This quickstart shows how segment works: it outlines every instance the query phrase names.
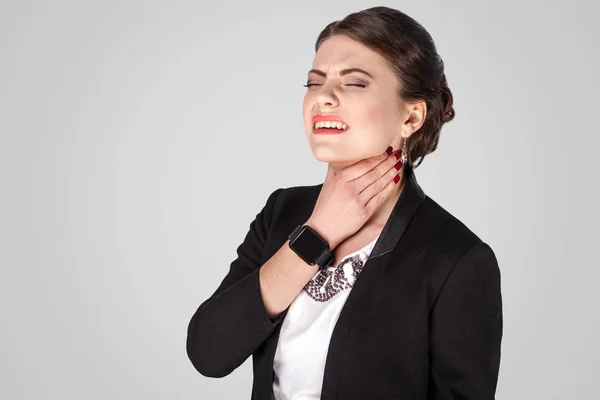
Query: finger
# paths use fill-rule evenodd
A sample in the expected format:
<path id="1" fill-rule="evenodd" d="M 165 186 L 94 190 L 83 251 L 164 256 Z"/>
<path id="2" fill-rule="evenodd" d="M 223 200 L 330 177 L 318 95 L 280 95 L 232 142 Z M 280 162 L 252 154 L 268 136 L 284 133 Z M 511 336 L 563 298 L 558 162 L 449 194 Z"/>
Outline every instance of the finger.
<path id="1" fill-rule="evenodd" d="M 381 162 L 372 169 L 364 174 L 358 178 L 354 180 L 355 187 L 359 193 L 366 189 L 368 186 L 377 181 L 384 175 L 393 167 L 398 163 L 399 154 L 394 154 L 388 156 L 385 160 Z M 387 182 L 383 183 L 379 183 L 380 187 L 378 188 L 380 191 Z M 401 167 L 401 163 L 397 166 L 396 170 L 399 170 Z M 365 199 L 365 203 L 369 199 Z"/>
<path id="2" fill-rule="evenodd" d="M 394 179 L 393 179 L 387 183 L 384 188 L 369 199 L 365 206 L 366 213 L 371 216 L 375 211 L 389 196 L 398 183 L 394 182 Z M 399 177 L 399 174 L 394 175 Z"/>
<path id="3" fill-rule="evenodd" d="M 393 166 L 386 171 L 380 178 L 370 184 L 360 193 L 359 197 L 362 204 L 367 204 L 372 201 L 373 197 L 378 195 L 379 192 L 385 191 L 391 181 L 393 189 L 394 182 L 393 181 L 396 176 L 399 176 L 399 171 L 402 166 L 402 162 L 394 160 L 395 162 Z"/>
<path id="4" fill-rule="evenodd" d="M 344 174 L 348 182 L 360 177 L 374 168 L 389 157 L 385 151 L 384 153 L 368 158 L 362 160 L 345 168 L 344 170 Z"/>

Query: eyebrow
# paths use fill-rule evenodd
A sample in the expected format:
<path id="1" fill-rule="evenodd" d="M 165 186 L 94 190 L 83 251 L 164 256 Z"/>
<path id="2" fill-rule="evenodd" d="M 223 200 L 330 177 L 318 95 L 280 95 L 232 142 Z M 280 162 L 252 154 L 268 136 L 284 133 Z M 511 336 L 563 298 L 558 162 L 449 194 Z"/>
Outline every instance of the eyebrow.
<path id="1" fill-rule="evenodd" d="M 358 68 L 349 68 L 340 71 L 340 75 L 343 76 L 353 72 L 358 72 L 366 75 L 372 79 L 374 79 L 373 76 L 366 71 L 362 69 Z M 316 69 L 311 69 L 308 73 L 308 74 L 313 73 L 319 75 L 323 77 L 326 77 L 326 73 L 320 70 Z"/>

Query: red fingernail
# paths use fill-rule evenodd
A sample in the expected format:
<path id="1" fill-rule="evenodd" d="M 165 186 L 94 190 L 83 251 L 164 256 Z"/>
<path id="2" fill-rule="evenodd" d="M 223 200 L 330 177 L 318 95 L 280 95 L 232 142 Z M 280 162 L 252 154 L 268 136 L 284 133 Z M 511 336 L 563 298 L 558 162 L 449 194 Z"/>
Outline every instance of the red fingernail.
<path id="1" fill-rule="evenodd" d="M 399 160 L 401 156 L 401 151 L 400 153 L 399 151 L 394 154 L 394 155 L 397 160 Z"/>
<path id="2" fill-rule="evenodd" d="M 398 183 L 400 179 L 399 175 L 396 175 L 393 180 L 396 185 Z"/>
<path id="3" fill-rule="evenodd" d="M 403 163 L 400 161 L 398 161 L 394 166 L 396 170 L 400 170 L 401 166 L 402 168 Z"/>
<path id="4" fill-rule="evenodd" d="M 386 148 L 386 152 L 389 156 L 391 154 L 393 149 L 392 148 L 391 146 L 388 146 L 387 150 Z"/>

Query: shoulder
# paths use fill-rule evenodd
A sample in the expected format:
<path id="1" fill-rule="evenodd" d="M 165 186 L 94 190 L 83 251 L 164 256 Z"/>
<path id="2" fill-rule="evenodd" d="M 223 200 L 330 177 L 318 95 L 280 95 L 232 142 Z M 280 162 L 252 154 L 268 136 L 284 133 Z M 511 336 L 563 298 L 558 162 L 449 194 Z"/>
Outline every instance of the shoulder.
<path id="1" fill-rule="evenodd" d="M 269 199 L 272 203 L 274 219 L 278 219 L 281 216 L 289 216 L 297 214 L 304 214 L 308 210 L 312 210 L 315 204 L 323 184 L 316 184 L 314 185 L 292 186 L 279 188 L 272 192 Z"/>
<path id="2" fill-rule="evenodd" d="M 295 223 L 309 216 L 313 209 L 320 192 L 322 184 L 312 185 L 281 187 L 275 189 L 269 194 L 259 215 L 262 214 L 264 223 L 272 230 L 277 228 L 282 224 L 287 227 L 291 224 Z"/>
<path id="3" fill-rule="evenodd" d="M 263 214 L 262 223 L 265 234 L 264 254 L 265 260 L 271 257 L 281 246 L 286 241 L 288 236 L 297 225 L 305 222 L 311 214 L 323 184 L 314 185 L 279 187 L 271 192 L 261 213 Z"/>
<path id="4" fill-rule="evenodd" d="M 263 212 L 268 212 L 270 216 L 277 214 L 281 208 L 288 208 L 304 204 L 314 198 L 315 202 L 323 184 L 318 185 L 294 186 L 276 188 L 271 190 L 264 203 L 263 208 Z"/>
<path id="5" fill-rule="evenodd" d="M 429 196 L 425 196 L 422 206 L 419 209 L 416 217 L 422 221 L 426 220 L 430 226 L 436 227 L 430 238 L 441 244 L 442 243 L 449 247 L 461 249 L 469 248 L 484 241 L 471 228 Z"/>
<path id="6" fill-rule="evenodd" d="M 294 203 L 300 201 L 305 201 L 313 199 L 316 201 L 316 197 L 317 198 L 323 185 L 321 184 L 317 184 L 313 185 L 291 186 L 279 188 L 278 190 L 281 203 Z"/>
<path id="7" fill-rule="evenodd" d="M 492 247 L 463 222 L 427 195 L 417 214 L 421 214 L 420 219 L 428 219 L 436 222 L 436 228 L 431 232 L 424 248 L 424 259 L 425 263 L 436 278 L 439 288 L 450 275 L 470 277 L 469 279 L 479 276 L 489 280 L 490 278 L 497 279 L 499 272 L 498 260 Z"/>

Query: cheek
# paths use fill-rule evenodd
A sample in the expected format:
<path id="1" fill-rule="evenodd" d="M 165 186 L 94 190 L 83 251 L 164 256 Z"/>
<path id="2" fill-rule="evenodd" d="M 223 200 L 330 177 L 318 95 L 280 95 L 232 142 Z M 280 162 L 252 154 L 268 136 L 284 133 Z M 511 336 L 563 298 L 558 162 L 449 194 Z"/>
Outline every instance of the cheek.
<path id="1" fill-rule="evenodd" d="M 373 123 L 380 124 L 388 119 L 390 115 L 391 111 L 390 107 L 386 102 L 380 101 L 376 101 L 364 106 L 363 109 L 364 118 L 368 120 Z"/>
<path id="2" fill-rule="evenodd" d="M 383 140 L 387 140 L 395 134 L 394 124 L 390 117 L 391 115 L 390 111 L 385 108 L 382 104 L 381 106 L 374 106 L 361 108 L 360 115 L 356 118 L 362 132 L 363 130 L 369 138 L 376 141 Z"/>
<path id="3" fill-rule="evenodd" d="M 309 94 L 305 94 L 302 106 L 302 111 L 303 119 L 306 125 L 308 119 L 310 119 L 311 113 L 312 101 Z"/>
<path id="4" fill-rule="evenodd" d="M 365 110 L 364 116 L 364 120 L 369 124 L 365 127 L 371 127 L 371 131 L 378 136 L 382 137 L 383 140 L 389 140 L 397 135 L 398 125 L 399 122 L 398 117 L 398 112 L 388 103 L 382 102 L 378 102 L 378 104 Z"/>
<path id="5" fill-rule="evenodd" d="M 356 130 L 352 138 L 352 145 L 357 149 L 361 149 L 361 154 L 365 157 L 376 155 L 388 146 L 393 141 L 396 136 L 397 127 L 390 118 L 390 111 L 386 110 L 384 106 L 373 106 L 375 107 L 360 108 L 360 113 L 354 121 L 358 126 L 355 125 Z"/>

